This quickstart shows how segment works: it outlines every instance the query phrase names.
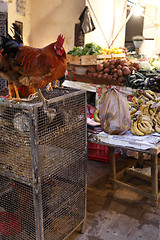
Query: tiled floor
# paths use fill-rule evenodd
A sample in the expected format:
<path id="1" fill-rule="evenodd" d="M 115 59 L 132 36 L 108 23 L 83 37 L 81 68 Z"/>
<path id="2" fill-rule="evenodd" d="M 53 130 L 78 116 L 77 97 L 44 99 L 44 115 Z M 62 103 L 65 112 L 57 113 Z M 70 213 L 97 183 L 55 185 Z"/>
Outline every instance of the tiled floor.
<path id="1" fill-rule="evenodd" d="M 68 240 L 141 240 L 160 240 L 160 207 L 156 208 L 152 207 L 150 200 L 149 200 L 142 196 L 127 190 L 119 187 L 113 192 L 112 187 L 109 181 L 109 164 L 88 160 L 88 176 L 87 199 L 87 213 L 86 230 L 84 234 L 81 234 L 77 231 L 70 236 Z M 119 169 L 123 166 L 131 165 L 134 159 L 128 158 L 124 155 L 117 158 L 117 165 Z M 144 188 L 149 189 L 149 184 L 145 182 L 135 179 L 131 179 L 130 182 Z"/>

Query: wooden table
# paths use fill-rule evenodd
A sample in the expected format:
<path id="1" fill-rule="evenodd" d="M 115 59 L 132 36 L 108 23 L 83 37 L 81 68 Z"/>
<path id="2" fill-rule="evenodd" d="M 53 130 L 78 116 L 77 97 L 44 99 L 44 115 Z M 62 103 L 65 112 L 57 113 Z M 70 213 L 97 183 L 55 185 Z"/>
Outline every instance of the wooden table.
<path id="1" fill-rule="evenodd" d="M 158 190 L 158 183 L 160 183 L 160 180 L 158 180 L 158 154 L 160 151 L 160 143 L 156 144 L 152 147 L 149 149 L 145 150 L 141 149 L 137 146 L 137 148 L 129 147 L 124 146 L 123 144 L 117 146 L 116 143 L 108 143 L 97 141 L 93 141 L 91 142 L 95 142 L 99 144 L 106 145 L 109 147 L 110 157 L 111 174 L 111 178 L 110 179 L 113 185 L 113 189 L 115 189 L 116 185 L 127 189 L 134 192 L 142 195 L 150 199 L 151 199 L 152 205 L 152 206 L 157 207 L 158 205 L 158 201 L 160 197 L 160 193 Z M 141 173 L 134 171 L 129 170 L 129 168 L 125 168 L 118 172 L 116 170 L 115 149 L 116 148 L 131 150 L 138 152 L 139 156 L 139 166 L 143 167 L 143 163 L 148 164 L 151 166 L 151 177 Z M 126 173 L 134 175 L 134 176 L 144 180 L 147 181 L 151 182 L 151 192 L 147 192 L 136 187 L 130 185 L 120 180 Z M 151 160 L 149 161 L 144 161 L 143 158 L 143 153 L 146 153 L 151 155 Z"/>

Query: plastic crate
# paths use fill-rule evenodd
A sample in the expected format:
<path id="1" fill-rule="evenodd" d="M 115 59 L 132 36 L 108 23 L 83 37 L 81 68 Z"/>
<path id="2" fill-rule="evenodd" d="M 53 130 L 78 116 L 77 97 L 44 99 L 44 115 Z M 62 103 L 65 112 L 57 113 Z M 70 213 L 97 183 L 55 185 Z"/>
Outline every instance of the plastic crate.
<path id="1" fill-rule="evenodd" d="M 88 159 L 92 160 L 101 161 L 108 163 L 110 162 L 109 155 L 109 147 L 105 145 L 98 144 L 96 143 L 88 142 L 87 147 L 87 153 Z M 115 152 L 115 158 L 117 158 L 119 154 L 119 152 Z"/>

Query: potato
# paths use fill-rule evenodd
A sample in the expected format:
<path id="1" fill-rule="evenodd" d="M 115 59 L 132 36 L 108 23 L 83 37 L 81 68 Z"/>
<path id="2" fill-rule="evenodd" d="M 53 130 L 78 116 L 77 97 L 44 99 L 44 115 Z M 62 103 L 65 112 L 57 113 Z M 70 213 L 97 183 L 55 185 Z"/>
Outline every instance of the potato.
<path id="1" fill-rule="evenodd" d="M 115 59 L 111 60 L 110 59 L 110 64 L 113 65 L 115 65 L 116 61 Z"/>
<path id="2" fill-rule="evenodd" d="M 104 68 L 108 68 L 110 64 L 108 61 L 107 61 L 103 63 Z"/>
<path id="3" fill-rule="evenodd" d="M 115 68 L 111 70 L 112 75 L 113 74 L 117 72 L 117 69 Z"/>
<path id="4" fill-rule="evenodd" d="M 97 64 L 96 68 L 98 72 L 102 71 L 104 69 L 103 64 Z"/>
<path id="5" fill-rule="evenodd" d="M 119 63 L 119 66 L 118 64 L 116 68 L 118 69 L 122 69 L 122 67 Z"/>
<path id="6" fill-rule="evenodd" d="M 139 70 L 139 63 L 135 63 L 137 62 L 133 63 L 133 67 L 137 68 L 135 69 L 138 70 Z"/>
<path id="7" fill-rule="evenodd" d="M 107 80 L 111 81 L 113 78 L 113 76 L 112 75 L 108 75 Z"/>
<path id="8" fill-rule="evenodd" d="M 98 78 L 102 78 L 102 74 L 98 74 Z"/>
<path id="9" fill-rule="evenodd" d="M 118 74 L 116 73 L 115 73 L 112 75 L 114 76 L 112 77 L 117 79 L 118 78 Z"/>
<path id="10" fill-rule="evenodd" d="M 116 63 L 118 66 L 121 62 L 121 59 L 116 59 Z"/>
<path id="11" fill-rule="evenodd" d="M 115 68 L 115 66 L 113 65 L 111 65 L 109 66 L 110 70 Z"/>
<path id="12" fill-rule="evenodd" d="M 123 73 L 121 69 L 118 69 L 117 71 L 117 75 L 121 77 L 123 76 Z"/>
<path id="13" fill-rule="evenodd" d="M 110 69 L 108 68 L 104 68 L 104 73 L 109 73 L 110 71 Z"/>
<path id="14" fill-rule="evenodd" d="M 103 79 L 107 79 L 108 77 L 108 73 L 106 73 L 103 75 Z"/>
<path id="15" fill-rule="evenodd" d="M 129 76 L 127 75 L 131 74 L 131 72 L 129 68 L 125 66 L 123 68 L 122 66 L 122 71 L 124 76 Z"/>
<path id="16" fill-rule="evenodd" d="M 98 75 L 98 73 L 96 71 L 94 74 L 93 72 L 93 77 L 97 77 Z"/>
<path id="17" fill-rule="evenodd" d="M 123 77 L 119 77 L 118 80 L 120 83 L 123 82 L 124 78 Z"/>

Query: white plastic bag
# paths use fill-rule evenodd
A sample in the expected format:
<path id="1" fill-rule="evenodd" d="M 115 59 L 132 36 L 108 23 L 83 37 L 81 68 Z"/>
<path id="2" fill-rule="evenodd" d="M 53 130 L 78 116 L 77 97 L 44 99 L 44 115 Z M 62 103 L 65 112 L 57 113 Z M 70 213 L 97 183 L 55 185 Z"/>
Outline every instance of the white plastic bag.
<path id="1" fill-rule="evenodd" d="M 131 125 L 131 119 L 129 111 L 129 106 L 127 100 L 128 99 L 121 94 L 118 90 L 113 87 L 104 92 L 104 96 L 103 97 L 100 101 L 99 112 L 99 116 L 101 124 L 102 129 L 107 133 L 112 135 L 123 134 L 130 129 Z"/>

